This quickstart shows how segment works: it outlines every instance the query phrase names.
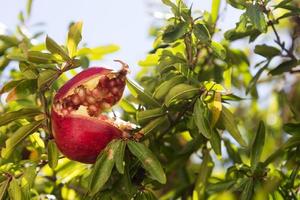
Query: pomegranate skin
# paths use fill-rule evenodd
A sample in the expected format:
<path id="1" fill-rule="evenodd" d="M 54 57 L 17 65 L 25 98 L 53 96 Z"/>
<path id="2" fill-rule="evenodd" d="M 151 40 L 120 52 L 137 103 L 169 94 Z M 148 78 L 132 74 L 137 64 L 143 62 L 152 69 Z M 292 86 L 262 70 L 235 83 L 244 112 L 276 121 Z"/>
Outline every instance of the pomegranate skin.
<path id="1" fill-rule="evenodd" d="M 114 139 L 122 137 L 122 131 L 105 121 L 98 119 L 88 118 L 84 116 L 74 116 L 70 115 L 66 116 L 59 115 L 56 111 L 52 110 L 51 116 L 52 118 L 52 129 L 55 140 L 58 147 L 62 154 L 63 154 L 70 159 L 84 163 L 94 163 L 102 149 L 104 149 L 109 142 Z"/>
<path id="2" fill-rule="evenodd" d="M 127 72 L 127 68 L 124 68 L 118 72 L 113 72 L 112 70 L 101 67 L 91 67 L 79 73 L 63 85 L 57 92 L 54 98 L 51 113 L 52 132 L 58 148 L 61 152 L 64 155 L 68 158 L 79 162 L 91 164 L 95 162 L 99 154 L 111 140 L 122 137 L 123 131 L 118 128 L 109 118 L 99 113 L 93 113 L 89 112 L 83 113 L 78 113 L 75 111 L 79 108 L 79 104 L 74 104 L 70 111 L 66 111 L 70 102 L 67 98 L 75 92 L 74 88 L 78 88 L 92 80 L 99 77 L 100 90 L 105 90 L 109 92 L 101 95 L 107 94 L 112 95 L 110 87 L 107 89 L 105 84 L 100 82 L 104 80 L 108 81 L 113 81 L 115 86 L 115 79 L 122 79 L 121 83 L 114 87 L 118 87 L 118 91 L 117 96 L 102 97 L 98 100 L 101 104 L 101 100 L 108 102 L 113 98 L 114 99 L 110 105 L 111 106 L 121 99 L 125 86 L 125 77 Z M 92 95 L 92 92 L 85 91 L 84 99 L 85 103 L 88 101 L 88 96 Z M 92 102 L 94 107 L 100 108 L 95 99 Z M 81 100 L 80 106 L 84 106 L 88 110 L 92 105 L 83 105 Z M 59 103 L 62 106 L 58 106 Z"/>

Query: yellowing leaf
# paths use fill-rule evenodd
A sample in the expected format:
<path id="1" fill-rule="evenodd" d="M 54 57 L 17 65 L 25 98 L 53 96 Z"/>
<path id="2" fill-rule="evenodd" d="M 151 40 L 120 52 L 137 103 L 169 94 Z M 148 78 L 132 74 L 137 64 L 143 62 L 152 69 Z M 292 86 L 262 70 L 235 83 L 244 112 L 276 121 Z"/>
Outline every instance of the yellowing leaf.
<path id="1" fill-rule="evenodd" d="M 222 111 L 221 94 L 222 93 L 217 92 L 214 94 L 213 101 L 208 104 L 208 106 L 210 110 L 212 115 L 211 122 L 211 127 L 214 127 L 220 116 L 221 111 Z"/>
<path id="2" fill-rule="evenodd" d="M 81 22 L 77 22 L 70 27 L 68 35 L 67 44 L 68 51 L 69 55 L 71 58 L 75 56 L 77 52 L 77 47 L 82 38 L 81 34 L 82 28 L 83 23 Z"/>

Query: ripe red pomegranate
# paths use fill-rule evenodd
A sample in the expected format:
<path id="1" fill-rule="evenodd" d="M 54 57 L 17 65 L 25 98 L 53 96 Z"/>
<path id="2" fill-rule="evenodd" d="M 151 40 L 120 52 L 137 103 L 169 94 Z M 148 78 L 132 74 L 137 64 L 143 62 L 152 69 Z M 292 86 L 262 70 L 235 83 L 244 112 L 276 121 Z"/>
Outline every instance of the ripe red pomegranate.
<path id="1" fill-rule="evenodd" d="M 110 108 L 119 101 L 122 96 L 125 86 L 125 80 L 128 69 L 127 65 L 122 62 L 123 68 L 117 72 L 101 67 L 95 67 L 89 68 L 79 73 L 60 88 L 54 98 L 51 115 L 52 125 L 52 129 L 55 140 L 58 147 L 63 154 L 70 159 L 85 163 L 94 163 L 101 150 L 113 139 L 122 137 L 123 132 L 121 127 L 117 122 L 101 113 Z"/>

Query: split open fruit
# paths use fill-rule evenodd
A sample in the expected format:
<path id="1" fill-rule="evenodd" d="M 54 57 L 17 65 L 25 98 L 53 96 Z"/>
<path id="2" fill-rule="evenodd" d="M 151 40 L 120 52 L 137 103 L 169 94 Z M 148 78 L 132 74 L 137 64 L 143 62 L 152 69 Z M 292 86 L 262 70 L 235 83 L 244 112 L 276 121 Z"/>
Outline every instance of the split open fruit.
<path id="1" fill-rule="evenodd" d="M 67 158 L 84 163 L 94 163 L 101 150 L 113 139 L 122 137 L 122 130 L 116 121 L 103 114 L 102 113 L 117 103 L 122 97 L 125 86 L 126 75 L 128 70 L 128 66 L 122 62 L 123 68 L 118 72 L 102 67 L 95 67 L 89 68 L 81 72 L 64 84 L 58 91 L 54 98 L 52 108 L 51 114 L 52 130 L 54 138 L 59 149 Z"/>

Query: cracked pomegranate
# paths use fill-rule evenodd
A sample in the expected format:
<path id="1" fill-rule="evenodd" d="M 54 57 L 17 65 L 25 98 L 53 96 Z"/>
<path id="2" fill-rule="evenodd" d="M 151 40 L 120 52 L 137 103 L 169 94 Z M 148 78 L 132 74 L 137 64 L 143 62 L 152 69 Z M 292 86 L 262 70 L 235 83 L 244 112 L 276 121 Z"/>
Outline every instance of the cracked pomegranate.
<path id="1" fill-rule="evenodd" d="M 53 134 L 57 145 L 59 149 L 64 155 L 70 159 L 85 163 L 94 163 L 101 150 L 113 139 L 122 137 L 123 131 L 119 124 L 114 120 L 102 114 L 102 113 L 110 108 L 121 99 L 125 86 L 126 74 L 128 70 L 128 66 L 121 62 L 123 64 L 123 68 L 117 72 L 101 67 L 95 67 L 87 69 L 78 74 L 62 86 L 55 95 L 51 113 L 52 127 Z"/>

